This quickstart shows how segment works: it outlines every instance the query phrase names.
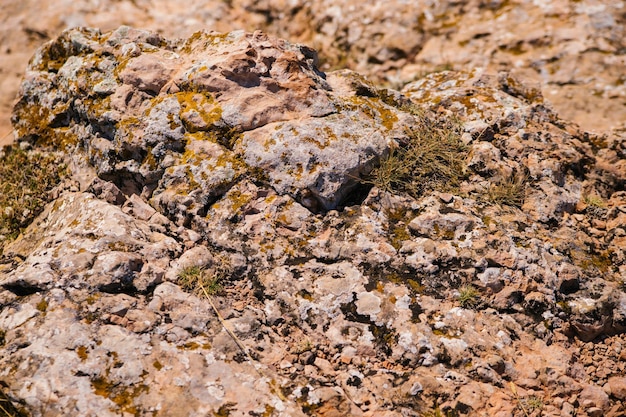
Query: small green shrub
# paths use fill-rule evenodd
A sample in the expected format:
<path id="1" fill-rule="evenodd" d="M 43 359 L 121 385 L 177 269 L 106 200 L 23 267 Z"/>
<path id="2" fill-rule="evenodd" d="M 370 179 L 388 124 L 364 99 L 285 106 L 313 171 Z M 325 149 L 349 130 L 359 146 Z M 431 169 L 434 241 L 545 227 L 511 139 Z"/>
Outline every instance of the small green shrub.
<path id="1" fill-rule="evenodd" d="M 21 150 L 16 146 L 7 146 L 0 153 L 0 254 L 5 243 L 17 237 L 21 231 L 31 223 L 35 217 L 41 213 L 45 204 L 50 201 L 48 194 L 67 174 L 65 165 L 59 162 L 59 158 L 56 154 Z"/>
<path id="2" fill-rule="evenodd" d="M 492 183 L 487 192 L 487 200 L 492 203 L 521 208 L 524 201 L 527 178 L 526 175 L 518 173 L 509 178 Z"/>
<path id="3" fill-rule="evenodd" d="M 217 294 L 222 288 L 220 276 L 197 266 L 192 266 L 182 269 L 178 276 L 178 284 L 185 290 L 199 295 L 203 293 L 203 287 L 209 295 Z"/>
<path id="4" fill-rule="evenodd" d="M 597 208 L 606 208 L 606 203 L 601 197 L 593 195 L 594 196 L 585 196 L 584 199 L 584 203 L 589 206 Z"/>
<path id="5" fill-rule="evenodd" d="M 202 296 L 206 290 L 207 295 L 213 295 L 217 294 L 223 290 L 223 284 L 225 279 L 232 273 L 232 269 L 229 260 L 224 257 L 217 257 L 215 266 L 208 269 L 197 266 L 189 266 L 182 269 L 178 275 L 178 284 L 185 290 Z"/>
<path id="6" fill-rule="evenodd" d="M 542 399 L 536 396 L 530 396 L 521 400 L 521 403 L 523 403 L 523 407 L 526 411 L 531 412 L 542 409 L 544 405 Z"/>
<path id="7" fill-rule="evenodd" d="M 406 129 L 407 142 L 399 147 L 391 150 L 388 156 L 380 160 L 379 166 L 374 169 L 365 181 L 387 192 L 404 192 L 417 199 L 426 190 L 453 191 L 457 190 L 464 176 L 467 148 L 461 140 L 461 124 L 456 120 L 445 120 L 427 117 L 412 106 L 402 109 L 416 116 L 417 123 L 413 126 Z"/>
<path id="8" fill-rule="evenodd" d="M 458 300 L 462 308 L 470 308 L 474 307 L 478 304 L 479 300 L 480 293 L 474 286 L 470 285 L 466 285 L 459 288 Z"/>
<path id="9" fill-rule="evenodd" d="M 583 198 L 583 202 L 586 206 L 584 210 L 587 215 L 594 217 L 601 218 L 605 216 L 607 212 L 607 202 L 599 196 L 595 195 L 588 195 Z"/>

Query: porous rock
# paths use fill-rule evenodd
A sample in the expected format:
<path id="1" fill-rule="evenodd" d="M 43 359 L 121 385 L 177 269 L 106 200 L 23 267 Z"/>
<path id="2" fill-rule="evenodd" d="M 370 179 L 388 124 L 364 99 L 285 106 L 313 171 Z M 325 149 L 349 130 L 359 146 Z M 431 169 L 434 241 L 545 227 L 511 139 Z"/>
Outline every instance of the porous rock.
<path id="1" fill-rule="evenodd" d="M 123 27 L 110 33 L 74 28 L 44 46 L 32 60 L 13 116 L 19 139 L 26 146 L 64 148 L 73 168 L 87 162 L 93 167 L 79 190 L 57 189 L 57 197 L 17 240 L 4 248 L 0 280 L 0 372 L 2 391 L 34 415 L 160 415 L 412 415 L 436 407 L 462 415 L 524 413 L 516 404 L 544 398 L 546 413 L 569 409 L 590 414 L 621 407 L 618 380 L 606 369 L 620 369 L 610 352 L 622 351 L 618 341 L 626 326 L 620 279 L 625 269 L 622 219 L 626 203 L 618 177 L 587 135 L 562 120 L 534 93 L 503 73 L 493 75 L 480 70 L 434 73 L 406 86 L 402 92 L 383 90 L 352 71 L 320 72 L 313 50 L 257 33 L 199 33 L 183 41 L 170 41 L 154 33 Z M 465 172 L 458 189 L 428 190 L 412 196 L 359 181 L 395 147 L 404 146 L 422 122 L 457 116 L 466 150 Z M 518 174 L 521 193 L 513 200 L 492 197 Z M 601 203 L 586 196 L 603 195 Z"/>

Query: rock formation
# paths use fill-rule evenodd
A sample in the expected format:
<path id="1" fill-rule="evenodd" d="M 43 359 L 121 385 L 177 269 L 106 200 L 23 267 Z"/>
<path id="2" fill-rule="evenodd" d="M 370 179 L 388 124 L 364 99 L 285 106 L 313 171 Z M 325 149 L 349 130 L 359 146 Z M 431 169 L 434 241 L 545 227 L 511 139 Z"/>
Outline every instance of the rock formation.
<path id="1" fill-rule="evenodd" d="M 350 68 L 373 79 L 394 86 L 401 86 L 427 73 L 444 69 L 464 70 L 479 67 L 495 72 L 506 70 L 527 81 L 533 80 L 562 116 L 579 124 L 586 130 L 607 133 L 615 131 L 623 137 L 626 127 L 624 33 L 626 3 L 597 0 L 576 0 L 528 1 L 516 0 L 420 1 L 390 0 L 383 3 L 352 0 L 285 1 L 237 0 L 196 0 L 193 5 L 171 0 L 118 0 L 109 4 L 84 0 L 4 0 L 0 23 L 0 83 L 3 93 L 0 97 L 0 144 L 10 132 L 9 116 L 22 72 L 34 51 L 43 41 L 57 37 L 64 28 L 80 26 L 89 26 L 112 30 L 123 24 L 150 29 L 169 37 L 187 37 L 196 31 L 209 28 L 223 33 L 242 28 L 251 31 L 261 29 L 272 35 L 309 45 L 322 53 L 321 70 Z"/>
<path id="2" fill-rule="evenodd" d="M 157 33 L 122 27 L 108 33 L 86 28 L 69 30 L 39 49 L 29 63 L 12 117 L 20 147 L 64 153 L 71 175 L 54 190 L 56 197 L 16 241 L 4 247 L 0 272 L 0 389 L 14 406 L 33 416 L 84 415 L 418 416 L 443 410 L 451 415 L 527 416 L 532 415 L 622 416 L 626 396 L 622 334 L 626 329 L 626 239 L 625 144 L 619 137 L 587 133 L 559 117 L 544 100 L 540 89 L 504 71 L 443 71 L 424 76 L 396 91 L 379 86 L 350 70 L 321 72 L 315 50 L 256 32 L 199 32 L 184 40 L 168 40 Z M 421 162 L 445 139 L 458 142 L 459 153 L 431 156 L 431 162 L 463 165 L 458 181 L 401 190 L 401 181 L 379 182 L 380 168 L 407 155 Z"/>

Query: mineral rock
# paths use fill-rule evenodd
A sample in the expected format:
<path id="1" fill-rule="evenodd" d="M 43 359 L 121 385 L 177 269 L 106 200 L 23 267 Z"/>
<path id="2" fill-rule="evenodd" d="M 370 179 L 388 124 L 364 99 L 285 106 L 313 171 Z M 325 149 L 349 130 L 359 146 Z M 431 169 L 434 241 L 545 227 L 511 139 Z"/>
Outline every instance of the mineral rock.
<path id="1" fill-rule="evenodd" d="M 537 90 L 505 72 L 439 72 L 422 77 L 397 91 L 379 87 L 352 71 L 321 72 L 315 50 L 256 32 L 200 32 L 184 40 L 169 40 L 156 33 L 123 27 L 116 30 L 72 29 L 44 45 L 31 60 L 13 116 L 19 142 L 26 148 L 64 150 L 71 177 L 54 191 L 55 198 L 18 239 L 4 248 L 0 264 L 0 374 L 2 395 L 34 415 L 325 415 L 386 416 L 419 415 L 424 410 L 470 415 L 522 415 L 541 407 L 547 414 L 623 412 L 620 376 L 624 371 L 621 335 L 626 331 L 626 299 L 622 286 L 626 268 L 624 166 L 613 165 L 617 144 L 602 144 L 554 114 Z M 428 153 L 437 143 L 412 142 L 426 125 L 459 140 L 461 153 L 454 155 L 465 168 L 458 182 L 406 193 L 397 182 L 376 187 L 370 173 L 399 155 Z M 384 47 L 375 55 L 384 60 L 400 51 Z"/>

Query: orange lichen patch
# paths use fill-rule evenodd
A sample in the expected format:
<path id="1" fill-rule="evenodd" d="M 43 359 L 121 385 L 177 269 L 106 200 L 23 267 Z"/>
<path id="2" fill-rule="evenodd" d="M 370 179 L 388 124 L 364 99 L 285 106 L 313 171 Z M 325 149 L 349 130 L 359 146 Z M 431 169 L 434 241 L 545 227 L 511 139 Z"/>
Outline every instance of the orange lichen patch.
<path id="1" fill-rule="evenodd" d="M 540 89 L 530 87 L 526 86 L 519 82 L 516 78 L 509 75 L 505 80 L 505 87 L 508 91 L 507 92 L 514 95 L 520 95 L 530 102 L 534 102 L 536 101 L 540 103 L 543 102 L 543 97 L 541 93 Z"/>
<path id="2" fill-rule="evenodd" d="M 76 352 L 78 356 L 81 360 L 83 362 L 88 358 L 87 347 L 82 345 L 76 349 Z"/>
<path id="3" fill-rule="evenodd" d="M 69 126 L 62 126 L 55 128 L 50 128 L 56 119 L 65 117 L 64 113 L 69 110 L 69 104 L 65 103 L 58 104 L 54 113 L 45 106 L 39 103 L 31 103 L 21 99 L 14 108 L 14 112 L 13 117 L 17 138 L 34 137 L 36 140 L 36 144 L 46 147 L 51 147 L 64 150 L 77 144 L 79 139 Z"/>
<path id="4" fill-rule="evenodd" d="M 86 48 L 78 42 L 75 42 L 72 36 L 76 36 L 76 30 L 89 41 L 100 42 L 100 32 L 94 29 L 86 28 L 75 28 L 68 32 L 64 32 L 56 39 L 46 44 L 42 49 L 40 53 L 31 59 L 29 64 L 37 70 L 55 72 L 59 70 L 70 56 L 75 56 L 84 53 L 91 52 L 90 48 Z M 34 59 L 40 60 L 35 66 Z"/>
<path id="5" fill-rule="evenodd" d="M 232 212 L 237 212 L 241 208 L 247 204 L 252 200 L 252 196 L 250 194 L 246 194 L 242 193 L 238 190 L 233 190 L 226 195 L 227 200 L 230 204 Z"/>
<path id="6" fill-rule="evenodd" d="M 89 117 L 96 118 L 100 119 L 105 113 L 111 110 L 111 98 L 112 97 L 108 96 L 103 98 L 101 97 L 90 99 L 85 99 L 84 101 L 86 105 Z"/>
<path id="7" fill-rule="evenodd" d="M 138 384 L 131 386 L 126 386 L 110 381 L 104 377 L 98 377 L 91 380 L 91 384 L 94 390 L 95 394 L 106 398 L 112 401 L 122 412 L 131 414 L 136 416 L 140 415 L 140 411 L 134 404 L 134 400 L 142 394 L 149 392 L 149 386 L 144 384 Z"/>

